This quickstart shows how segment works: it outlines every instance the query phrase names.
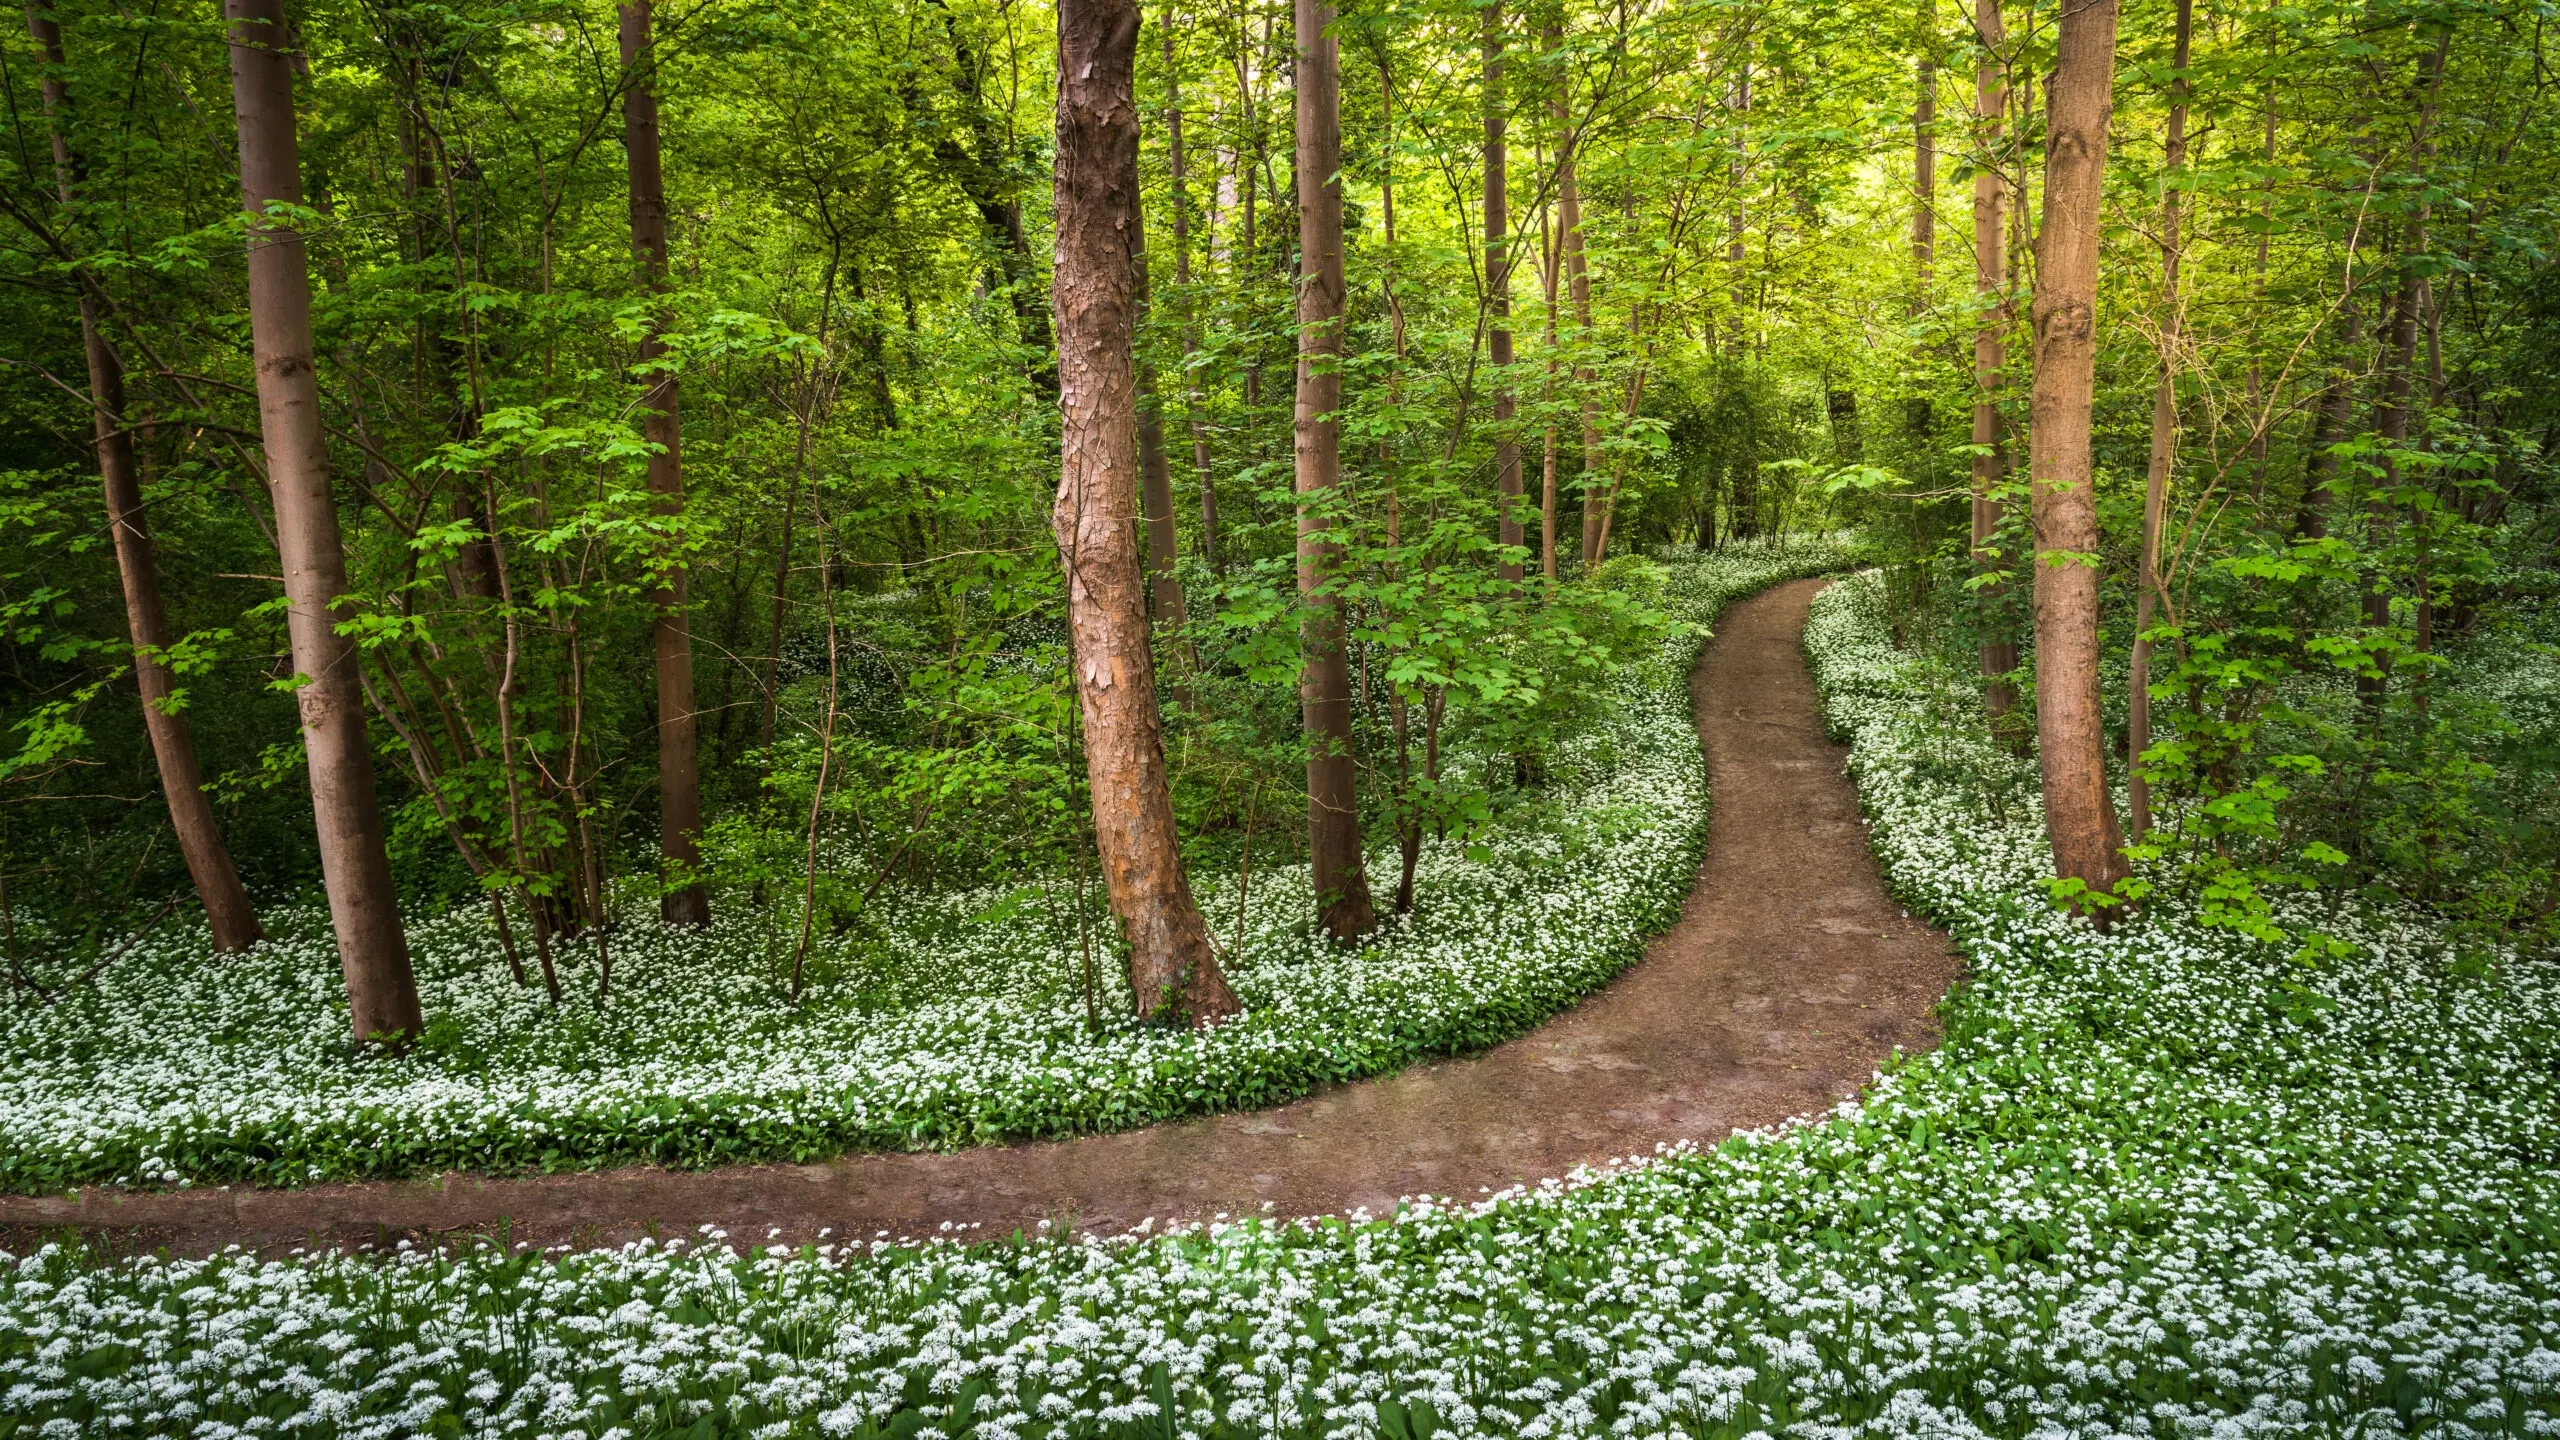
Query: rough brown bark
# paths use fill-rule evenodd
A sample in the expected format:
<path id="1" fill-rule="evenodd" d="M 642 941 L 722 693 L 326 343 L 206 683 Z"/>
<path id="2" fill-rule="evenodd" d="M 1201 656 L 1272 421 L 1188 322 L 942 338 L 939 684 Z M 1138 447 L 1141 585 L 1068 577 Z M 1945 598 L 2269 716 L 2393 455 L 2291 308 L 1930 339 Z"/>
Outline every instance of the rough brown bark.
<path id="1" fill-rule="evenodd" d="M 2012 308 L 2006 296 L 2006 182 L 1997 164 L 1986 163 L 1973 181 L 1972 212 L 1978 313 L 1973 344 L 1977 394 L 1972 411 L 1972 489 L 1971 544 L 1977 568 L 1994 571 L 2003 561 L 1990 548 L 2005 516 L 1996 490 L 2005 481 L 2009 459 L 1997 404 Z M 1976 116 L 1980 143 L 1988 158 L 2002 137 L 2008 99 L 2001 48 L 2007 43 L 1999 0 L 1976 0 L 1977 35 L 1984 50 L 1976 75 Z M 2016 642 L 2004 634 L 1983 638 L 1978 647 L 1978 668 L 1985 681 L 1985 710 L 1998 723 L 2017 707 L 2015 687 L 2005 678 L 2018 667 Z M 1996 609 L 1997 592 L 1981 592 L 1984 610 Z"/>
<path id="2" fill-rule="evenodd" d="M 2160 323 L 2160 370 L 2155 389 L 2138 565 L 2136 637 L 2131 654 L 2128 693 L 2128 806 L 2131 840 L 2140 845 L 2151 829 L 2149 785 L 2140 760 L 2150 743 L 2150 664 L 2155 646 L 2146 636 L 2162 598 L 2160 548 L 2167 487 L 2175 459 L 2176 423 L 2175 365 L 2181 318 L 2179 279 L 2181 207 L 2174 173 L 2184 164 L 2189 87 L 2183 75 L 2190 60 L 2193 12 L 2192 0 L 2178 0 L 2175 11 L 2173 70 L 2163 166 L 2173 177 L 2164 187 L 2162 210 L 2163 308 Z"/>
<path id="3" fill-rule="evenodd" d="M 297 693 L 322 867 L 355 1034 L 358 1040 L 416 1035 L 422 1015 L 385 849 L 364 712 L 357 646 L 338 630 L 332 607 L 349 590 L 320 408 L 310 323 L 310 291 L 304 240 L 285 216 L 269 217 L 270 207 L 303 205 L 288 34 L 280 0 L 226 0 L 243 206 L 248 215 L 247 274 L 262 437 L 287 596 L 290 645 L 301 686 Z"/>
<path id="4" fill-rule="evenodd" d="M 2112 894 L 2126 874 L 2119 823 L 2107 786 L 2100 681 L 2098 532 L 2090 430 L 2095 352 L 2095 300 L 2102 220 L 2102 188 L 2115 56 L 2118 0 L 2088 0 L 2060 13 L 2055 66 L 2049 88 L 2044 193 L 2032 311 L 2036 347 L 2030 422 L 2039 757 L 2048 831 L 2058 876 L 2082 881 L 2092 891 Z"/>
<path id="5" fill-rule="evenodd" d="M 1129 945 L 1127 972 L 1137 1013 L 1148 1020 L 1181 1017 L 1205 1027 L 1239 1008 L 1221 975 L 1183 867 L 1171 804 L 1136 534 L 1138 462 L 1134 337 L 1137 308 L 1138 120 L 1134 102 L 1134 58 L 1141 18 L 1133 0 L 1064 0 L 1057 8 L 1059 85 L 1056 115 L 1054 304 L 1061 359 L 1062 471 L 1052 517 L 1065 575 L 1073 662 L 1097 849 L 1111 905 Z"/>
<path id="6" fill-rule="evenodd" d="M 1507 549 L 1525 545 L 1525 527 L 1520 513 L 1523 492 L 1520 450 L 1513 427 L 1517 409 L 1511 370 L 1516 355 L 1509 325 L 1511 270 L 1507 197 L 1507 112 L 1501 0 L 1491 0 L 1482 13 L 1483 195 L 1488 326 L 1487 345 L 1492 374 L 1496 459 L 1498 542 Z M 1524 569 L 1516 560 L 1506 559 L 1499 568 L 1506 581 L 1522 580 Z"/>
<path id="7" fill-rule="evenodd" d="M 1346 292 L 1340 187 L 1339 68 L 1336 41 L 1327 33 L 1336 13 L 1328 0 L 1294 0 L 1297 59 L 1296 186 L 1300 214 L 1299 353 L 1294 430 L 1295 487 L 1298 493 L 1298 579 L 1303 607 L 1302 720 L 1308 754 L 1310 862 L 1322 927 L 1337 940 L 1348 940 L 1374 927 L 1375 912 L 1363 862 L 1352 738 L 1352 704 L 1340 603 L 1329 588 L 1340 557 L 1326 509 L 1339 476 L 1340 361 Z M 1516 447 L 1512 459 L 1511 495 L 1518 491 Z"/>
<path id="8" fill-rule="evenodd" d="M 83 288 L 79 305 L 97 456 L 111 536 L 119 570 L 142 710 L 176 839 L 207 916 L 214 948 L 225 953 L 248 949 L 262 933 L 202 786 L 200 768 L 184 713 L 172 707 L 176 677 L 161 657 L 170 638 L 131 434 L 123 422 L 125 400 L 121 362 L 101 331 L 97 300 Z M 28 0 L 27 24 L 48 68 L 40 80 L 59 198 L 67 205 L 75 199 L 76 164 L 67 128 L 70 97 L 60 73 L 66 63 L 59 28 L 44 0 Z"/>
<path id="9" fill-rule="evenodd" d="M 661 562 L 654 603 L 653 639 L 657 688 L 661 861 L 668 879 L 691 877 L 661 899 L 661 917 L 666 923 L 699 927 L 711 922 L 707 891 L 699 878 L 701 805 L 686 562 L 672 546 Z M 669 255 L 656 90 L 652 0 L 635 0 L 619 7 L 621 62 L 625 73 L 624 124 L 632 241 L 642 286 L 654 291 L 665 287 Z M 651 376 L 643 434 L 653 447 L 646 482 L 662 515 L 678 520 L 684 514 L 678 377 L 671 370 Z M 666 354 L 656 328 L 638 346 L 644 364 Z"/>

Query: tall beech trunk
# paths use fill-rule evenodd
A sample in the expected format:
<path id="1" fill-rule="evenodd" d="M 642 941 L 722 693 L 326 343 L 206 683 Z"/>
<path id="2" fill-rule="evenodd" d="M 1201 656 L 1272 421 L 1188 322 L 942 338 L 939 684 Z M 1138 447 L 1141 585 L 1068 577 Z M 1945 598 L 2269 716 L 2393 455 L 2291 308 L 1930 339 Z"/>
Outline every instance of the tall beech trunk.
<path id="1" fill-rule="evenodd" d="M 1499 543 L 1506 548 L 1523 546 L 1526 538 L 1520 507 L 1523 493 L 1520 448 L 1513 427 L 1517 410 L 1511 370 L 1515 358 L 1513 337 L 1509 327 L 1511 274 L 1507 180 L 1507 107 L 1501 0 L 1490 0 L 1482 14 L 1483 194 L 1488 325 L 1487 345 L 1492 374 Z M 1508 558 L 1499 566 L 1502 579 L 1516 582 L 1523 578 L 1524 566 Z M 1300 113 L 1305 114 L 1303 80 Z"/>
<path id="2" fill-rule="evenodd" d="M 1166 123 L 1172 206 L 1175 270 L 1180 310 L 1179 339 L 1184 362 L 1182 388 L 1197 480 L 1201 525 L 1200 552 L 1214 574 L 1224 574 L 1218 542 L 1218 508 L 1208 429 L 1201 410 L 1201 398 L 1193 362 L 1198 350 L 1198 334 L 1193 308 L 1186 156 L 1179 81 L 1180 73 L 1170 4 L 1165 11 L 1163 42 L 1167 92 Z"/>
<path id="3" fill-rule="evenodd" d="M 707 891 L 700 879 L 701 800 L 686 566 L 672 546 L 660 563 L 653 629 L 658 715 L 661 861 L 668 878 L 695 877 L 661 898 L 661 919 L 670 924 L 699 927 L 711 922 Z M 619 7 L 621 62 L 625 72 L 624 123 L 632 242 L 642 287 L 655 292 L 665 289 L 669 256 L 656 90 L 652 0 L 635 0 Z M 650 377 L 651 388 L 644 400 L 644 436 L 654 448 L 647 465 L 647 485 L 662 515 L 679 520 L 684 512 L 678 377 L 670 370 Z M 644 364 L 667 353 L 658 332 L 664 316 L 653 316 L 651 332 L 640 342 L 639 355 Z"/>
<path id="4" fill-rule="evenodd" d="M 1296 185 L 1300 219 L 1299 350 L 1294 427 L 1295 488 L 1299 496 L 1297 566 L 1303 608 L 1301 701 L 1307 760 L 1311 870 L 1322 925 L 1336 940 L 1348 940 L 1373 928 L 1376 916 L 1363 864 L 1355 762 L 1351 750 L 1353 712 L 1340 602 L 1330 589 L 1340 557 L 1327 510 L 1339 477 L 1340 368 L 1346 298 L 1341 198 L 1338 50 L 1329 30 L 1336 12 L 1328 0 L 1294 0 L 1297 56 Z M 1519 489 L 1514 449 L 1511 494 Z"/>
<path id="5" fill-rule="evenodd" d="M 2030 421 L 2039 756 L 2048 830 L 2058 876 L 2081 881 L 2092 891 L 2112 894 L 2126 874 L 2120 830 L 2107 785 L 2099 665 L 2099 537 L 2094 492 L 2091 422 L 2095 351 L 2095 299 L 2102 220 L 2102 190 L 2118 21 L 2117 0 L 2091 0 L 2059 13 L 2055 66 L 2049 88 L 2044 193 L 2032 314 L 2036 345 Z M 2105 924 L 2106 910 L 2092 907 L 2093 916 Z"/>
<path id="6" fill-rule="evenodd" d="M 1991 547 L 2005 516 L 1997 490 L 2006 478 L 2009 459 L 1997 404 L 2013 307 L 2006 295 L 2006 182 L 1997 164 L 1985 163 L 1973 182 L 1972 217 L 1978 309 L 1974 340 L 1976 396 L 1972 411 L 1971 546 L 1976 568 L 1986 571 L 2002 568 Z M 1976 74 L 1976 116 L 1979 144 L 1988 160 L 2002 138 L 2008 100 L 2001 49 L 2007 41 L 1999 0 L 1976 0 L 1977 35 L 1984 52 Z M 1997 723 L 2015 711 L 2016 689 L 2006 677 L 2018 668 L 2015 639 L 1987 625 L 1977 653 L 1988 715 Z M 1998 613 L 2000 595 L 1986 589 L 1979 602 L 1986 613 Z"/>
<path id="7" fill-rule="evenodd" d="M 1061 360 L 1061 481 L 1051 517 L 1066 579 L 1071 648 L 1098 855 L 1111 905 L 1129 945 L 1128 978 L 1137 1014 L 1148 1020 L 1180 1018 L 1207 1027 L 1239 1008 L 1220 972 L 1181 861 L 1169 790 L 1135 523 L 1139 508 L 1134 335 L 1138 301 L 1138 118 L 1134 103 L 1134 58 L 1141 21 L 1134 0 L 1063 0 L 1057 9 L 1059 87 L 1056 112 L 1054 305 Z"/>
<path id="8" fill-rule="evenodd" d="M 98 465 L 113 546 L 118 563 L 142 711 L 178 844 L 208 919 L 214 948 L 225 953 L 246 950 L 262 933 L 201 783 L 201 771 L 184 713 L 173 706 L 176 677 L 162 658 L 170 638 L 131 434 L 124 423 L 125 400 L 121 362 L 101 331 L 98 302 L 84 287 L 79 304 Z M 59 198 L 67 205 L 76 199 L 75 178 L 81 170 L 72 153 L 68 131 L 69 95 L 61 74 L 66 62 L 60 32 L 45 0 L 28 0 L 26 22 L 48 68 L 40 80 Z"/>
<path id="9" fill-rule="evenodd" d="M 243 206 L 249 218 L 246 268 L 261 429 L 287 598 L 290 647 L 301 687 L 295 692 L 308 765 L 319 851 L 355 1036 L 360 1040 L 416 1035 L 423 1022 L 386 852 L 361 688 L 360 656 L 352 638 L 339 632 L 332 607 L 349 590 L 314 365 L 306 247 L 288 215 L 270 215 L 271 206 L 298 210 L 303 204 L 288 33 L 280 0 L 226 0 Z"/>
<path id="10" fill-rule="evenodd" d="M 2153 408 L 2138 565 L 2136 637 L 2131 655 L 2128 695 L 2128 809 L 2132 841 L 2141 844 L 2151 828 L 2149 785 L 2140 759 L 2150 744 L 2150 662 L 2155 649 L 2147 634 L 2164 597 L 2159 555 L 2167 489 L 2175 458 L 2177 414 L 2175 386 L 2176 354 L 2181 325 L 2180 248 L 2181 204 L 2175 173 L 2184 165 L 2189 85 L 2183 75 L 2190 61 L 2193 13 L 2192 0 L 2178 0 L 2175 13 L 2171 97 L 2166 126 L 2164 167 L 2171 177 L 2164 185 L 2161 220 L 2163 310 L 2159 324 L 2161 355 Z"/>

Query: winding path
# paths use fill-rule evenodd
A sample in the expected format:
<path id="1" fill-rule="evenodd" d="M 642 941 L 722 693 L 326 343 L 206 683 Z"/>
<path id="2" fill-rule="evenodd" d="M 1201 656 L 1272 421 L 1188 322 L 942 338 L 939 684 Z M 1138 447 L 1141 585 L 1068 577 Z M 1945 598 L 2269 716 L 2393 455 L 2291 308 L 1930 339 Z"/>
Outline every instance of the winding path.
<path id="1" fill-rule="evenodd" d="M 1539 1029 L 1476 1057 L 1426 1065 L 1282 1106 L 1111 1135 L 938 1154 L 863 1154 L 807 1166 L 753 1166 L 689 1173 L 645 1169 L 507 1179 L 460 1175 L 400 1183 L 0 1198 L 0 1246 L 41 1228 L 92 1227 L 109 1243 L 199 1252 L 236 1241 L 267 1249 L 500 1229 L 517 1242 L 598 1244 L 714 1223 L 738 1239 L 927 1234 L 949 1220 L 995 1235 L 1050 1219 L 1108 1233 L 1150 1217 L 1387 1212 L 1403 1194 L 1469 1195 L 1690 1139 L 1705 1143 L 1825 1107 L 1855 1092 L 1892 1051 L 1934 1044 L 1933 1008 L 1957 970 L 1942 938 L 1895 907 L 1875 870 L 1838 748 L 1827 742 L 1798 640 L 1818 580 L 1781 585 L 1730 608 L 1691 679 L 1696 721 L 1709 762 L 1714 808 L 1708 854 L 1680 921 L 1614 983 Z"/>

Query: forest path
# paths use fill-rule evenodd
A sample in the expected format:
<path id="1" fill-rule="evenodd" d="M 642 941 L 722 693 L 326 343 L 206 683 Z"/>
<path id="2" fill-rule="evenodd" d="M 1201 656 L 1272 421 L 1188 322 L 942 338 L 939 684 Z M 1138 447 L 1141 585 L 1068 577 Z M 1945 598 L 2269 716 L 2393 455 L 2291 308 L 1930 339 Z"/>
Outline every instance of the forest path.
<path id="1" fill-rule="evenodd" d="M 924 1235 L 951 1221 L 991 1236 L 1053 1220 L 1108 1234 L 1150 1218 L 1390 1212 L 1399 1197 L 1427 1192 L 1461 1198 L 1690 1139 L 1703 1144 L 1830 1106 L 1857 1091 L 1896 1048 L 1920 1050 L 1938 1039 L 1932 1010 L 1958 969 L 1942 937 L 1894 905 L 1873 862 L 1839 748 L 1828 742 L 1798 639 L 1820 580 L 1785 583 L 1730 606 L 1692 677 L 1693 711 L 1710 767 L 1713 819 L 1706 859 L 1679 922 L 1614 982 L 1540 1028 L 1475 1057 L 1427 1064 L 1282 1106 L 1101 1136 L 941 1153 L 860 1154 L 822 1164 L 746 1166 L 694 1173 L 644 1169 L 522 1178 L 470 1176 L 286 1190 L 86 1191 L 72 1197 L 0 1197 L 0 1246 L 45 1227 L 94 1227 L 109 1245 L 200 1253 L 234 1241 L 265 1249 L 500 1230 L 519 1243 L 596 1245 L 716 1224 L 737 1241 Z"/>

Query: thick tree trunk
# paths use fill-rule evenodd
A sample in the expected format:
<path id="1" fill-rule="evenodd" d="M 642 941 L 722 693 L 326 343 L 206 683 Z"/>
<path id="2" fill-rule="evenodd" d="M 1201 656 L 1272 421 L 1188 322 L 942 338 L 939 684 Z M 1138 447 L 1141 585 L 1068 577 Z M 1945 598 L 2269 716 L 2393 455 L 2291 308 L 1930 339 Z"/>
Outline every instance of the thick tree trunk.
<path id="1" fill-rule="evenodd" d="M 1972 489 L 1971 544 L 1976 567 L 1988 571 L 2003 566 L 1991 547 L 2005 516 L 1997 491 L 2006 478 L 2008 456 L 1997 403 L 2012 310 L 2005 296 L 2007 186 L 1998 165 L 1986 163 L 1973 181 L 1972 213 L 1978 310 L 1974 341 L 1976 397 L 1972 412 Z M 2007 102 L 2004 61 L 1999 53 L 2007 38 L 1998 0 L 1976 0 L 1977 35 L 1985 52 L 1976 72 L 1976 114 L 1980 145 L 1988 159 L 2002 138 Z M 1987 628 L 1976 658 L 1985 683 L 1985 709 L 1996 724 L 2016 710 L 2017 694 L 2006 677 L 2018 668 L 2015 640 Z M 1985 613 L 1998 613 L 1999 593 L 1985 590 L 1980 602 Z"/>
<path id="2" fill-rule="evenodd" d="M 1302 723 L 1307 747 L 1310 859 L 1321 924 L 1336 940 L 1349 940 L 1373 928 L 1376 916 L 1363 862 L 1352 737 L 1352 708 L 1341 607 L 1331 588 L 1340 557 L 1327 510 L 1339 475 L 1340 366 L 1346 293 L 1343 250 L 1337 45 L 1328 31 L 1336 14 L 1328 0 L 1294 0 L 1297 59 L 1296 185 L 1300 216 L 1299 353 L 1294 429 L 1295 484 L 1298 495 L 1298 579 L 1303 607 Z M 1511 495 L 1518 492 L 1517 449 L 1513 449 Z"/>
<path id="3" fill-rule="evenodd" d="M 332 606 L 349 590 L 314 365 L 305 243 L 286 216 L 269 217 L 270 206 L 299 208 L 303 203 L 289 45 L 281 0 L 226 0 L 244 211 L 250 216 L 247 273 L 261 430 L 286 587 L 290 644 L 301 687 L 296 691 L 324 878 L 356 1038 L 396 1040 L 422 1028 L 420 1006 L 387 858 L 366 726 L 357 645 L 339 630 Z"/>
<path id="4" fill-rule="evenodd" d="M 218 952 L 237 952 L 254 944 L 263 934 L 215 819 L 184 714 L 174 707 L 175 676 L 162 657 L 170 638 L 131 434 L 123 422 L 125 400 L 121 362 L 100 329 L 98 301 L 84 289 L 80 298 L 80 318 L 93 414 L 93 431 L 111 536 L 119 570 L 143 714 L 178 844 L 208 918 L 212 941 Z M 42 0 L 28 0 L 27 25 L 49 69 L 39 82 L 49 125 L 58 195 L 66 205 L 75 199 L 74 179 L 78 171 L 68 132 L 69 95 L 60 74 L 66 62 L 56 20 Z"/>
<path id="5" fill-rule="evenodd" d="M 2178 0 L 2174 25 L 2173 69 L 2180 73 L 2172 80 L 2163 163 L 2171 178 L 2164 186 L 2162 211 L 2163 307 L 2159 324 L 2161 353 L 2152 417 L 2137 582 L 2136 637 L 2131 654 L 2128 693 L 2128 807 L 2132 842 L 2142 844 L 2151 827 L 2149 784 L 2140 759 L 2150 744 L 2150 663 L 2155 648 L 2147 635 L 2163 596 L 2160 551 L 2167 488 L 2175 458 L 2177 416 L 2175 386 L 2176 352 L 2182 319 L 2179 283 L 2181 210 L 2176 173 L 2184 164 L 2189 87 L 2184 77 L 2191 55 L 2193 0 Z"/>
<path id="6" fill-rule="evenodd" d="M 1507 185 L 1507 110 L 1501 0 L 1492 0 L 1482 12 L 1483 194 L 1488 325 L 1487 344 L 1492 373 L 1499 544 L 1509 549 L 1525 545 L 1525 528 L 1521 514 L 1522 482 L 1520 450 L 1513 426 L 1517 412 L 1511 369 L 1515 359 L 1512 333 L 1509 328 L 1511 271 Z M 1499 566 L 1502 579 L 1516 582 L 1523 578 L 1524 567 L 1512 557 Z M 1301 169 L 1304 165 L 1304 124 L 1301 120 Z M 1301 111 L 1304 115 L 1305 93 L 1301 79 Z"/>
<path id="7" fill-rule="evenodd" d="M 1193 364 L 1198 348 L 1198 334 L 1192 307 L 1188 188 L 1177 52 L 1169 5 L 1164 20 L 1164 52 L 1167 92 L 1166 120 L 1172 202 L 1176 275 L 1181 310 L 1179 335 L 1183 360 L 1183 393 L 1197 479 L 1201 525 L 1200 554 L 1215 575 L 1224 573 L 1218 543 L 1217 500 L 1208 429 L 1201 411 L 1201 399 Z"/>
<path id="8" fill-rule="evenodd" d="M 699 927 L 711 922 L 706 888 L 699 878 L 701 813 L 697 717 L 695 713 L 687 564 L 672 545 L 662 560 L 653 602 L 661 813 L 661 859 L 668 882 L 684 879 L 661 899 L 661 917 L 666 923 Z M 632 241 L 642 286 L 653 291 L 665 287 L 669 255 L 658 121 L 652 0 L 632 0 L 619 8 L 621 61 L 625 72 L 624 121 Z M 684 513 L 678 379 L 671 370 L 650 377 L 651 388 L 644 400 L 644 436 L 653 447 L 646 482 L 662 516 L 680 520 Z M 644 364 L 666 354 L 655 327 L 638 348 Z"/>
<path id="9" fill-rule="evenodd" d="M 2048 830 L 2058 876 L 2081 881 L 2093 892 L 2113 893 L 2126 873 L 2119 825 L 2106 778 L 2100 675 L 2098 532 L 2091 439 L 2096 290 L 2102 220 L 2102 190 L 2115 54 L 2118 0 L 2089 0 L 2061 13 L 2050 89 L 2042 221 L 2032 309 L 2036 347 L 2030 423 L 2039 754 Z"/>
<path id="10" fill-rule="evenodd" d="M 1054 302 L 1061 357 L 1062 471 L 1052 519 L 1066 579 L 1071 647 L 1097 848 L 1111 905 L 1129 943 L 1128 977 L 1137 1013 L 1148 1020 L 1179 1018 L 1206 1027 L 1238 1009 L 1219 969 L 1182 865 L 1169 790 L 1136 534 L 1138 461 L 1134 337 L 1137 308 L 1138 119 L 1134 103 L 1134 58 L 1141 18 L 1133 0 L 1065 0 L 1057 7 L 1059 85 L 1056 118 Z"/>

